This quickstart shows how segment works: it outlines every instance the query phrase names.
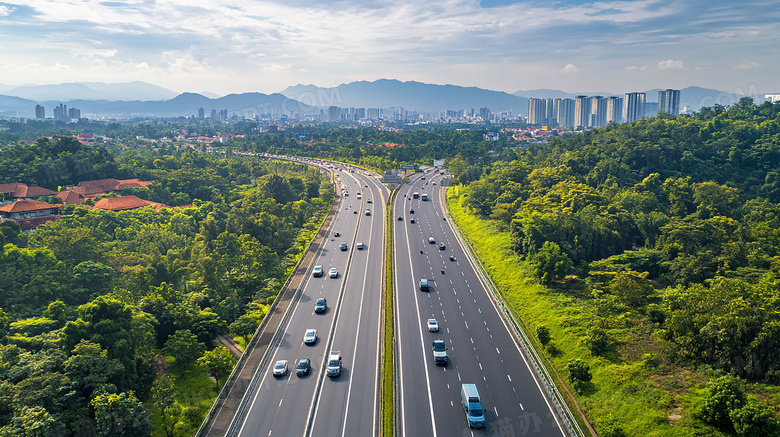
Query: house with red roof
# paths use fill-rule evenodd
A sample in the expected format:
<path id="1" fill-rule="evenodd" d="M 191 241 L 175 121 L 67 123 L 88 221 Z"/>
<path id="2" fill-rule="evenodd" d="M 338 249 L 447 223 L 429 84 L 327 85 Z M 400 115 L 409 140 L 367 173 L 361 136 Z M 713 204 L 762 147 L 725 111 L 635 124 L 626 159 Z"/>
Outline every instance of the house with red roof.
<path id="1" fill-rule="evenodd" d="M 103 209 L 113 211 L 121 211 L 134 209 L 148 206 L 152 206 L 156 209 L 166 208 L 169 206 L 162 204 L 141 199 L 133 195 L 128 196 L 110 197 L 104 198 L 96 202 L 93 208 L 96 209 Z"/>
<path id="2" fill-rule="evenodd" d="M 58 205 L 52 205 L 44 202 L 33 200 L 18 200 L 11 203 L 0 206 L 0 218 L 9 219 L 18 222 L 24 231 L 29 231 L 42 224 L 54 221 L 60 216 L 60 209 Z"/>
<path id="3" fill-rule="evenodd" d="M 81 182 L 75 187 L 67 189 L 74 192 L 78 195 L 85 197 L 94 197 L 103 194 L 118 192 L 126 188 L 134 188 L 138 187 L 145 188 L 153 184 L 153 181 L 142 181 L 138 179 L 117 180 L 112 178 L 107 179 L 84 181 Z"/>
<path id="4" fill-rule="evenodd" d="M 16 183 L 0 184 L 0 202 L 5 201 L 9 201 L 21 199 L 31 200 L 37 198 L 47 196 L 54 196 L 57 192 L 44 188 L 36 186 L 29 186 L 23 183 Z"/>

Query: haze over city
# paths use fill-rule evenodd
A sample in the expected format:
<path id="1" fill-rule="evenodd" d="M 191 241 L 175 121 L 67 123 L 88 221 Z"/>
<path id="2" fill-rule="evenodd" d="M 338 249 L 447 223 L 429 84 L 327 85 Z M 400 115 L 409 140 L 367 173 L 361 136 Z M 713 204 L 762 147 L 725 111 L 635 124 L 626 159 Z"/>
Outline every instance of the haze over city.
<path id="1" fill-rule="evenodd" d="M 22 0 L 0 3 L 0 35 L 4 41 L 0 61 L 0 83 L 7 86 L 85 81 L 120 82 L 142 80 L 180 92 L 208 92 L 220 95 L 254 91 L 270 93 L 298 83 L 328 86 L 359 80 L 387 78 L 476 87 L 509 92 L 525 89 L 551 88 L 572 92 L 623 92 L 656 88 L 681 88 L 692 85 L 755 94 L 780 92 L 780 48 L 780 3 L 773 1 L 672 1 L 660 0 L 591 2 L 572 0 L 555 2 L 494 0 L 429 2 L 323 1 L 319 2 L 289 1 L 100 1 Z"/>

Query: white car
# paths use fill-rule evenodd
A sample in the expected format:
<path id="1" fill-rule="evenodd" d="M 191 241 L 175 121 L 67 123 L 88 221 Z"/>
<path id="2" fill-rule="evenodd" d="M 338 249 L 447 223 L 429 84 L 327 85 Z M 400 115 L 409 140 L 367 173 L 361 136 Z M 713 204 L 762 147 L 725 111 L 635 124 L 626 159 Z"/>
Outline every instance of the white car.
<path id="1" fill-rule="evenodd" d="M 332 278 L 338 278 L 338 269 L 334 267 L 329 270 L 329 277 Z"/>
<path id="2" fill-rule="evenodd" d="M 279 360 L 274 364 L 273 371 L 273 375 L 276 377 L 280 377 L 284 376 L 287 372 L 288 368 L 288 361 L 286 360 Z"/>
<path id="3" fill-rule="evenodd" d="M 434 318 L 432 318 L 427 320 L 427 325 L 429 332 L 438 332 L 439 330 L 439 326 L 437 320 Z"/>
<path id="4" fill-rule="evenodd" d="M 313 270 L 313 276 L 316 277 L 321 277 L 323 274 L 323 267 L 320 265 L 316 265 Z"/>
<path id="5" fill-rule="evenodd" d="M 308 345 L 316 343 L 318 337 L 317 336 L 317 330 L 312 328 L 311 329 L 307 329 L 304 336 L 304 343 Z"/>
<path id="6" fill-rule="evenodd" d="M 362 241 L 357 243 L 357 249 L 359 250 L 363 250 L 365 247 L 365 245 Z"/>

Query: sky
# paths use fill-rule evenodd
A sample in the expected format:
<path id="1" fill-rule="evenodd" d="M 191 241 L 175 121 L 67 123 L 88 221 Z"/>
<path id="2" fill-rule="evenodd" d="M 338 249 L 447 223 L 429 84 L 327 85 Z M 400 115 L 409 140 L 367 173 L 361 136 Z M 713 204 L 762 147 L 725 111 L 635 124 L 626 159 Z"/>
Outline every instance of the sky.
<path id="1" fill-rule="evenodd" d="M 545 88 L 574 92 L 624 92 L 697 86 L 747 94 L 780 93 L 780 2 L 776 0 L 715 0 L 561 1 L 461 0 L 436 1 L 404 0 L 383 1 L 375 0 L 137 0 L 115 1 L 71 0 L 0 0 L 0 85 L 144 81 L 180 92 L 238 93 L 245 92 L 278 92 L 293 84 L 311 84 L 328 87 L 359 80 L 393 79 L 477 87 L 508 92 Z"/>

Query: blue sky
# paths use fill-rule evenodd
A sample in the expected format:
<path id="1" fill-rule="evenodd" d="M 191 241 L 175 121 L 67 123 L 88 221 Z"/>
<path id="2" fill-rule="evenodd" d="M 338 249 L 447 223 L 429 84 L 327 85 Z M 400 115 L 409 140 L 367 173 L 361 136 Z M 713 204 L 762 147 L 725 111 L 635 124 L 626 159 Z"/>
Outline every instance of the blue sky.
<path id="1" fill-rule="evenodd" d="M 522 89 L 550 88 L 573 92 L 622 92 L 660 88 L 681 88 L 692 85 L 753 94 L 780 93 L 780 2 L 767 0 L 727 1 L 722 0 L 560 1 L 462 0 L 437 1 L 283 0 L 136 0 L 114 1 L 72 0 L 21 0 L 0 2 L 0 82 L 4 85 L 45 84 L 80 81 L 124 82 L 141 80 L 182 92 L 276 92 L 297 83 L 332 86 L 351 81 L 385 78 L 478 87 L 511 92 Z"/>

